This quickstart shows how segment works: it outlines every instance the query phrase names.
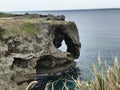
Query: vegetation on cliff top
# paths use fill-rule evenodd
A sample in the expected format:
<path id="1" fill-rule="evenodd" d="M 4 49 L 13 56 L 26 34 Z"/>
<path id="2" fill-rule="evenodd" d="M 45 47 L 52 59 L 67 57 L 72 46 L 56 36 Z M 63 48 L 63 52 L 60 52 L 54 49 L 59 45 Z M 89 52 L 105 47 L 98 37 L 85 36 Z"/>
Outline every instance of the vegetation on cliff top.
<path id="1" fill-rule="evenodd" d="M 26 37 L 36 34 L 40 29 L 37 25 L 42 22 L 43 23 L 45 22 L 53 25 L 54 24 L 62 23 L 66 24 L 64 23 L 70 23 L 68 22 L 63 21 L 51 20 L 47 20 L 48 17 L 43 15 L 43 16 L 40 17 L 40 15 L 34 14 L 29 14 L 19 15 L 15 14 L 3 13 L 0 12 L 0 28 L 5 32 L 1 35 L 3 35 L 4 38 L 5 36 L 5 38 L 10 36 L 14 36 L 18 34 Z"/>
<path id="2" fill-rule="evenodd" d="M 2 30 L 2 35 L 0 35 L 0 37 L 5 37 L 6 39 L 6 37 L 18 35 L 18 34 L 26 37 L 36 34 L 39 29 L 39 28 L 36 27 L 37 21 L 35 22 L 34 18 L 33 20 L 31 19 L 32 20 L 21 19 L 17 19 L 17 20 L 13 18 L 9 17 L 5 18 L 1 18 L 0 21 L 0 33 Z"/>
<path id="3" fill-rule="evenodd" d="M 35 24 L 33 23 L 27 22 L 29 23 L 25 23 L 23 29 L 29 33 L 31 35 L 38 33 L 37 32 L 36 27 L 35 29 Z"/>
<path id="4" fill-rule="evenodd" d="M 12 17 L 17 16 L 15 14 L 11 14 L 5 13 L 0 12 L 0 17 Z"/>

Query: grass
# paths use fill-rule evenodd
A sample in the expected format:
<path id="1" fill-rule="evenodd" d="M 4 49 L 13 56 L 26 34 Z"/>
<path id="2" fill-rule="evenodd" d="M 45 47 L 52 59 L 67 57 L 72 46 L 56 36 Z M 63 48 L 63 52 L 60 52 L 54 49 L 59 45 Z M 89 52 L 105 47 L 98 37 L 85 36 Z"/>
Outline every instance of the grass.
<path id="1" fill-rule="evenodd" d="M 28 22 L 24 24 L 24 30 L 26 31 L 31 35 L 38 33 L 37 32 L 36 27 L 35 29 L 35 24 L 33 23 Z"/>
<path id="2" fill-rule="evenodd" d="M 36 20 L 22 19 L 24 20 L 20 19 L 17 19 L 17 20 L 13 18 L 1 18 L 0 21 L 0 37 L 4 36 L 2 37 L 6 38 L 10 36 L 14 36 L 19 34 L 20 35 L 25 36 L 23 37 L 28 37 L 33 35 L 36 34 L 39 29 L 38 27 L 37 29 L 37 23 L 39 22 L 35 21 L 37 22 L 32 22 Z"/>
<path id="3" fill-rule="evenodd" d="M 73 81 L 76 85 L 77 86 L 73 89 L 72 90 L 116 90 L 120 90 L 120 63 L 118 61 L 117 57 L 115 57 L 114 64 L 114 66 L 112 67 L 108 65 L 104 64 L 106 65 L 105 67 L 107 68 L 104 68 L 102 61 L 101 63 L 101 59 L 102 58 L 98 57 L 98 62 L 100 70 L 99 71 L 95 65 L 93 65 L 93 69 L 94 77 L 92 80 L 88 81 L 84 82 L 86 81 L 82 81 L 78 78 L 76 79 L 72 78 L 72 81 L 69 81 L 71 82 Z M 45 90 L 49 90 L 51 89 L 48 89 L 51 84 L 52 88 L 51 90 L 56 90 L 53 88 L 55 87 L 55 83 L 59 82 L 57 81 L 53 81 L 55 82 L 49 82 L 46 86 Z M 67 83 L 69 80 L 66 80 L 63 84 L 63 88 L 60 89 L 63 90 L 71 90 L 71 89 L 68 88 Z M 105 71 L 106 69 L 106 73 L 104 73 Z"/>
<path id="4" fill-rule="evenodd" d="M 116 56 L 114 62 L 114 67 L 106 66 L 107 70 L 107 72 L 108 73 L 104 74 L 104 70 L 105 70 L 103 67 L 103 65 L 101 61 L 100 57 L 98 58 L 98 62 L 100 69 L 100 71 L 98 71 L 95 65 L 93 65 L 94 77 L 95 79 L 90 81 L 90 83 L 87 82 L 86 85 L 87 83 L 87 90 L 120 90 L 120 65 Z"/>

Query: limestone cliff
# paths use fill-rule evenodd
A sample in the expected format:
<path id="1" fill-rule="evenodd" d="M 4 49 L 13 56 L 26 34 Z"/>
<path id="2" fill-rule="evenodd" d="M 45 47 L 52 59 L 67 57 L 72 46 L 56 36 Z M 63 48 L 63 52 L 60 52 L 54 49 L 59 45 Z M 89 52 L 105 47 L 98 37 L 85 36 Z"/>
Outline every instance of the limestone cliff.
<path id="1" fill-rule="evenodd" d="M 78 31 L 76 26 L 74 22 L 70 22 L 66 21 L 64 16 L 43 15 L 33 14 L 26 14 L 24 15 L 13 15 L 5 17 L 4 16 L 0 17 L 0 90 L 25 90 L 26 87 L 30 81 L 35 80 L 36 75 L 49 75 L 63 72 L 75 66 L 74 58 L 75 59 L 79 58 L 80 53 L 80 49 L 81 45 L 79 41 Z M 64 40 L 67 46 L 67 48 L 66 52 L 62 52 L 62 51 L 58 49 L 61 45 L 63 40 Z"/>

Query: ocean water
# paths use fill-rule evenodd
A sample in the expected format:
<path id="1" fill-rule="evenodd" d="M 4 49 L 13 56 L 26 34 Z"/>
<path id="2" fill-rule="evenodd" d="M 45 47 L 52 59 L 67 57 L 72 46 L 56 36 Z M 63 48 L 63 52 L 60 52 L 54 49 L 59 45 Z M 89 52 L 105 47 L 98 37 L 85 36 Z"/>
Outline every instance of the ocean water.
<path id="1" fill-rule="evenodd" d="M 107 64 L 108 64 L 112 66 L 113 64 L 114 57 L 117 56 L 118 60 L 120 60 L 120 10 L 118 9 L 114 10 L 110 9 L 112 10 L 78 10 L 60 11 L 50 11 L 42 12 L 36 11 L 32 12 L 32 10 L 30 13 L 48 14 L 59 15 L 65 15 L 67 21 L 74 21 L 76 24 L 79 31 L 80 41 L 82 45 L 81 49 L 81 53 L 80 57 L 76 60 L 77 64 L 77 65 L 80 69 L 80 73 L 81 73 L 80 77 L 83 79 L 88 79 L 92 77 L 92 75 L 90 72 L 93 63 L 97 65 L 98 65 L 98 55 L 100 55 L 101 59 L 103 62 L 103 64 L 106 60 Z M 66 46 L 64 42 L 63 42 L 62 46 L 60 49 L 64 51 L 66 50 Z"/>

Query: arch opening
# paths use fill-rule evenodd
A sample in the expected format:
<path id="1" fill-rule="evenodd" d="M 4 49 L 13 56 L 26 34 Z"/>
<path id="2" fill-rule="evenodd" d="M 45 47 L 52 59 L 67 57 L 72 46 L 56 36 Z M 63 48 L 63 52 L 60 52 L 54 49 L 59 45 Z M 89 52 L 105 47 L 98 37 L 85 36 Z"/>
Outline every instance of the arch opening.
<path id="1" fill-rule="evenodd" d="M 67 50 L 67 47 L 65 41 L 63 39 L 62 44 L 58 49 L 64 52 L 68 51 Z"/>
<path id="2" fill-rule="evenodd" d="M 55 47 L 62 51 L 68 52 L 71 53 L 71 54 L 74 59 L 78 58 L 80 54 L 79 49 L 80 46 L 74 43 L 72 39 L 73 38 L 69 36 L 68 33 L 67 31 L 66 33 L 66 27 L 65 27 L 61 25 L 57 27 L 54 31 L 54 36 L 53 43 Z"/>

